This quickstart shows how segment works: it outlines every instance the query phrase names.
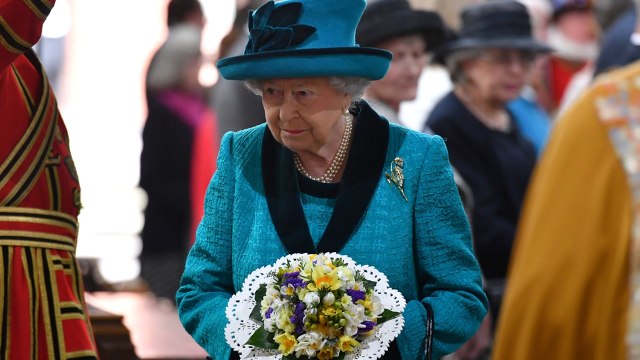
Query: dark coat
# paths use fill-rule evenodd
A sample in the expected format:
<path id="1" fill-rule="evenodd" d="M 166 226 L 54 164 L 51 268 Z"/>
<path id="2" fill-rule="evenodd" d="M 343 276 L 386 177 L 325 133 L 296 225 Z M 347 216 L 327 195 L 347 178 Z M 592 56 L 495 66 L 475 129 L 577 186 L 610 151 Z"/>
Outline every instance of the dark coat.
<path id="1" fill-rule="evenodd" d="M 513 121 L 512 131 L 505 133 L 491 130 L 482 124 L 463 104 L 452 91 L 437 104 L 427 120 L 427 124 L 434 133 L 444 137 L 452 164 L 460 173 L 470 186 L 474 197 L 474 208 L 472 213 L 475 250 L 484 274 L 487 279 L 505 278 L 519 214 L 528 182 L 536 160 L 536 153 L 533 145 L 523 137 Z"/>
<path id="2" fill-rule="evenodd" d="M 140 186 L 147 193 L 148 201 L 145 211 L 145 221 L 141 236 L 143 245 L 142 254 L 153 254 L 178 252 L 185 253 L 190 242 L 191 219 L 190 184 L 194 129 L 163 104 L 150 96 L 149 112 L 142 134 L 143 146 L 140 167 Z"/>

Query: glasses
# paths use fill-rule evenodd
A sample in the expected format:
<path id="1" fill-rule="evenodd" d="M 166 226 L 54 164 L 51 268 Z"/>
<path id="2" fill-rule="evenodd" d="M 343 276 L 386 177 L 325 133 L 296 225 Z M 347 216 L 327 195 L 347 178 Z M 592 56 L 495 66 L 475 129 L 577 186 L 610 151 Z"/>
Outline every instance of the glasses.
<path id="1" fill-rule="evenodd" d="M 510 66 L 515 63 L 521 66 L 526 68 L 530 66 L 535 60 L 537 56 L 535 53 L 527 51 L 513 50 L 490 50 L 483 53 L 480 57 L 481 59 L 498 65 L 505 66 Z"/>

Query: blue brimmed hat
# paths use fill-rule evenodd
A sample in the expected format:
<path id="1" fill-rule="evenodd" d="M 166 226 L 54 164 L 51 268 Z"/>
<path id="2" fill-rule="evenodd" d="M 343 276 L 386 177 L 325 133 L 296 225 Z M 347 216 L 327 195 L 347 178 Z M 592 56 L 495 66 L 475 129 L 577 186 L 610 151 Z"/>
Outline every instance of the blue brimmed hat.
<path id="1" fill-rule="evenodd" d="M 217 63 L 221 76 L 226 79 L 235 80 L 304 77 L 344 76 L 362 77 L 372 80 L 381 79 L 386 73 L 392 56 L 390 52 L 375 48 L 359 47 L 355 41 L 355 34 L 358 23 L 366 5 L 365 0 L 283 0 L 275 3 L 270 1 L 249 14 L 249 40 L 243 55 L 220 59 Z"/>
<path id="2" fill-rule="evenodd" d="M 457 39 L 436 49 L 432 61 L 436 63 L 444 64 L 449 55 L 459 50 L 479 48 L 498 48 L 515 49 L 539 53 L 548 53 L 552 51 L 551 47 L 533 38 L 529 14 L 525 5 L 513 0 L 496 0 L 470 6 L 461 13 L 462 29 Z"/>

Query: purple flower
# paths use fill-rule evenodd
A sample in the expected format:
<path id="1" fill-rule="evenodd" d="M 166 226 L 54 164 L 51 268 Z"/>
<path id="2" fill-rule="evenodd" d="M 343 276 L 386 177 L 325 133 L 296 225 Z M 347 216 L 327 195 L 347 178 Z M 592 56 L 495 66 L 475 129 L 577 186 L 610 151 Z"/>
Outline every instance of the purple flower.
<path id="1" fill-rule="evenodd" d="M 363 327 L 359 327 L 358 329 L 358 333 L 360 334 L 368 332 L 372 330 L 376 325 L 376 323 L 371 321 L 365 321 L 361 323 L 361 326 L 365 326 Z"/>
<path id="2" fill-rule="evenodd" d="M 295 314 L 299 316 L 303 315 L 306 308 L 306 304 L 303 302 L 298 302 L 295 307 L 294 311 L 294 315 Z"/>
<path id="3" fill-rule="evenodd" d="M 266 319 L 270 319 L 271 315 L 273 312 L 273 308 L 269 307 L 265 313 L 265 317 Z"/>
<path id="4" fill-rule="evenodd" d="M 307 285 L 299 276 L 300 272 L 299 271 L 297 272 L 293 272 L 285 273 L 284 275 L 284 279 L 282 285 L 284 287 L 286 287 L 290 285 L 294 288 L 298 288 L 303 287 Z"/>
<path id="5" fill-rule="evenodd" d="M 363 291 L 351 289 L 347 289 L 346 292 L 351 298 L 354 303 L 359 300 L 364 300 L 366 297 L 366 293 Z"/>
<path id="6" fill-rule="evenodd" d="M 304 318 L 304 312 L 306 308 L 306 306 L 304 302 L 300 302 L 298 303 L 297 303 L 294 309 L 294 313 L 290 318 L 291 323 L 295 325 L 295 330 L 296 335 L 302 335 L 304 332 L 303 320 Z"/>

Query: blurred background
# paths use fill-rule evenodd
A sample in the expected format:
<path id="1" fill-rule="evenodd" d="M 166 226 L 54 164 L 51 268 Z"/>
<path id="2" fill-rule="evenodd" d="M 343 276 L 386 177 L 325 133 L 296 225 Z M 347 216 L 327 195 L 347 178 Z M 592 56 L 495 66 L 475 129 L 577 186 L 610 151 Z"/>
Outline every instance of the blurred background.
<path id="1" fill-rule="evenodd" d="M 134 280 L 140 272 L 138 258 L 141 248 L 139 233 L 143 224 L 143 211 L 146 201 L 145 193 L 138 188 L 142 130 L 147 111 L 144 93 L 145 73 L 154 51 L 161 45 L 167 34 L 166 15 L 168 0 L 137 1 L 117 0 L 102 2 L 71 0 L 58 0 L 43 30 L 43 37 L 36 49 L 46 67 L 58 98 L 60 108 L 69 131 L 71 147 L 81 181 L 83 208 L 80 214 L 80 230 L 77 253 L 79 258 L 93 259 L 104 279 L 110 283 L 121 283 Z M 202 41 L 206 61 L 200 73 L 201 82 L 209 86 L 216 82 L 217 74 L 214 65 L 220 40 L 230 30 L 236 11 L 236 0 L 202 1 L 207 20 Z"/>

